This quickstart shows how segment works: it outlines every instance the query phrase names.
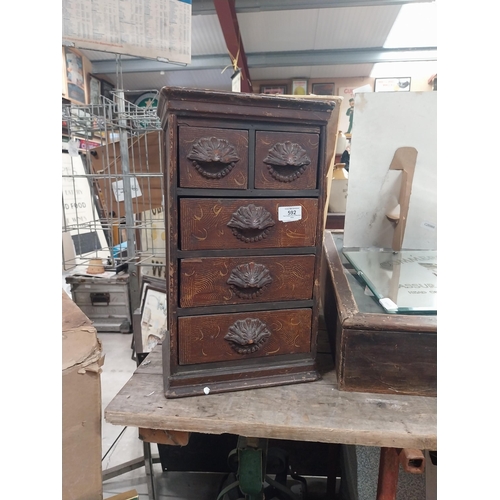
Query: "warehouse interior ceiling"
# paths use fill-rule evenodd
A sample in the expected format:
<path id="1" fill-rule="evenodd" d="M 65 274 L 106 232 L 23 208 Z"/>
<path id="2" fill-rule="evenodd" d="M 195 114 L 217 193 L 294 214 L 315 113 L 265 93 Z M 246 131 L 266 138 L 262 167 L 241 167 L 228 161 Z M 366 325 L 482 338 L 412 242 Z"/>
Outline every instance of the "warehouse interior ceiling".
<path id="1" fill-rule="evenodd" d="M 437 74 L 437 25 L 436 2 L 430 0 L 216 0 L 192 0 L 191 64 L 183 66 L 160 61 L 88 50 L 81 50 L 91 62 L 93 74 L 107 79 L 117 87 L 130 91 L 157 89 L 167 86 L 176 86 L 207 89 L 231 90 L 231 78 L 235 65 L 240 69 L 242 77 L 241 91 L 251 91 L 253 81 L 277 82 L 297 78 L 311 79 L 380 76 L 405 76 L 415 72 L 415 67 L 421 67 L 419 73 Z"/>

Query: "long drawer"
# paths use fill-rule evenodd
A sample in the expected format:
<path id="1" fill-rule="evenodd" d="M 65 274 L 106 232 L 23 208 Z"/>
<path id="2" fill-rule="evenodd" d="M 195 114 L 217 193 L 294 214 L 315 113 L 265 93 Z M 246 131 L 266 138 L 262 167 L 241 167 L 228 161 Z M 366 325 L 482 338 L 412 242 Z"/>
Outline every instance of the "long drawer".
<path id="1" fill-rule="evenodd" d="M 285 310 L 252 312 L 229 314 L 194 316 L 182 317 L 178 319 L 179 341 L 179 364 L 184 365 L 212 362 L 238 360 L 268 356 L 272 356 L 310 352 L 311 344 L 311 329 L 312 309 L 291 309 Z"/>
<path id="2" fill-rule="evenodd" d="M 272 199 L 215 199 L 181 198 L 180 203 L 180 240 L 181 250 L 196 250 L 258 248 L 288 248 L 314 246 L 316 242 L 316 232 L 318 212 L 318 200 L 310 198 Z"/>
<path id="3" fill-rule="evenodd" d="M 315 255 L 287 255 L 285 256 L 238 257 L 216 257 L 183 259 L 180 263 L 180 297 L 179 301 L 181 307 L 194 307 L 216 305 L 295 300 L 307 300 L 312 298 L 315 259 Z"/>

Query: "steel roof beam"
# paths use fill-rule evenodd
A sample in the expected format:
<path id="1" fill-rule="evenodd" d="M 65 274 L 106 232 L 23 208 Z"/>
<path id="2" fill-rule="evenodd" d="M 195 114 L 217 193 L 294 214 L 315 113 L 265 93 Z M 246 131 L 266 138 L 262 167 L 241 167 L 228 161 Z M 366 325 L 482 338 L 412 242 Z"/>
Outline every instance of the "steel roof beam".
<path id="1" fill-rule="evenodd" d="M 361 7 L 380 6 L 394 6 L 412 3 L 417 3 L 432 2 L 436 0 L 308 0 L 236 0 L 235 8 L 237 13 L 261 12 L 268 11 L 331 8 Z M 212 15 L 216 14 L 216 10 L 214 6 L 214 0 L 195 0 L 192 4 L 192 15 Z"/>
<path id="2" fill-rule="evenodd" d="M 371 64 L 387 62 L 437 61 L 437 47 L 425 47 L 424 48 L 388 49 L 379 48 L 305 51 L 291 51 L 247 54 L 247 60 L 248 68 L 300 66 L 324 66 L 350 64 Z M 123 73 L 155 72 L 164 71 L 180 71 L 210 69 L 222 69 L 228 65 L 228 57 L 225 53 L 220 55 L 200 56 L 193 56 L 190 65 L 182 66 L 140 58 L 121 60 L 121 69 Z M 97 74 L 114 74 L 116 70 L 116 62 L 112 60 L 92 62 L 92 73 Z"/>
<path id="3" fill-rule="evenodd" d="M 241 92 L 252 92 L 252 86 L 245 52 L 243 42 L 239 28 L 235 7 L 235 0 L 213 0 L 230 58 L 230 60 L 235 70 L 239 69 L 241 73 Z"/>

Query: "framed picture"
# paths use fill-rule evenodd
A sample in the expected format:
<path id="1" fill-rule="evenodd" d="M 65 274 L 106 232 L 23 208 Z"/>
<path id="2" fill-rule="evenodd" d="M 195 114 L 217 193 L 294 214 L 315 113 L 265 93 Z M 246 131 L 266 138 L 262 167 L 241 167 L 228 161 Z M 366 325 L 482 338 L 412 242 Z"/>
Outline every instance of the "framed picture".
<path id="1" fill-rule="evenodd" d="M 307 88 L 307 84 L 308 84 L 307 80 L 293 80 L 292 83 L 292 94 L 295 95 L 307 95 L 308 93 Z"/>
<path id="2" fill-rule="evenodd" d="M 65 46 L 65 66 L 66 70 L 65 73 L 67 85 L 67 95 L 68 99 L 77 104 L 86 104 L 85 81 L 85 74 L 83 66 L 83 59 L 81 55 L 69 48 Z"/>
<path id="3" fill-rule="evenodd" d="M 374 92 L 406 92 L 410 91 L 411 83 L 411 77 L 402 77 L 400 78 L 379 78 L 375 79 L 374 88 Z"/>
<path id="4" fill-rule="evenodd" d="M 164 279 L 152 276 L 146 275 L 141 275 L 141 286 L 140 307 L 142 312 L 145 296 L 146 298 L 146 293 L 149 288 L 153 288 L 165 292 L 166 290 L 166 282 Z"/>
<path id="5" fill-rule="evenodd" d="M 100 103 L 101 87 L 101 81 L 97 78 L 93 77 L 95 76 L 90 75 L 89 78 L 90 100 L 90 104 L 95 105 L 99 105 Z"/>
<path id="6" fill-rule="evenodd" d="M 283 85 L 279 84 L 281 85 L 261 85 L 260 88 L 260 93 L 265 94 L 286 94 L 287 92 L 287 85 Z"/>
<path id="7" fill-rule="evenodd" d="M 113 101 L 113 96 L 112 92 L 114 89 L 113 85 L 108 82 L 104 80 L 100 80 L 101 95 L 110 100 Z"/>
<path id="8" fill-rule="evenodd" d="M 159 279 L 143 278 L 141 292 L 141 311 L 140 332 L 134 332 L 135 349 L 136 353 L 149 353 L 158 343 L 162 341 L 167 330 L 167 322 L 166 292 L 163 281 L 163 287 Z"/>
<path id="9" fill-rule="evenodd" d="M 334 95 L 334 91 L 335 87 L 334 83 L 313 83 L 311 93 L 315 95 Z"/>

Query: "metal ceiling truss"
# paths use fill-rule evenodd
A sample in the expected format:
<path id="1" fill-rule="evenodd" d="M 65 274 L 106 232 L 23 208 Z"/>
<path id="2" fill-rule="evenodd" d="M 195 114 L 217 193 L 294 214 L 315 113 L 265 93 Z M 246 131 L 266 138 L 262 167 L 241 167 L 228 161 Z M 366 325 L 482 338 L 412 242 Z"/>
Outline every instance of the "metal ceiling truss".
<path id="1" fill-rule="evenodd" d="M 121 73 L 130 73 L 218 69 L 232 67 L 233 72 L 238 68 L 241 73 L 241 91 L 250 93 L 252 87 L 249 68 L 305 66 L 325 66 L 351 64 L 371 64 L 387 62 L 437 61 L 437 47 L 406 48 L 394 49 L 374 48 L 270 52 L 246 54 L 237 19 L 237 13 L 306 9 L 347 7 L 392 6 L 414 3 L 431 2 L 435 0 L 266 0 L 194 0 L 192 6 L 192 15 L 217 15 L 219 20 L 229 54 L 197 56 L 193 56 L 188 67 L 149 59 L 136 58 L 130 59 L 121 59 Z M 116 62 L 112 60 L 94 61 L 91 68 L 94 74 L 113 74 L 116 70 Z M 228 66 L 228 55 L 230 62 Z"/>
<path id="2" fill-rule="evenodd" d="M 294 51 L 255 53 L 246 55 L 247 69 L 251 68 L 274 67 L 303 66 L 323 66 L 347 64 L 371 64 L 389 62 L 437 61 L 437 47 L 418 48 L 390 49 L 377 48 L 303 51 Z M 198 70 L 205 69 L 222 69 L 228 65 L 228 54 L 219 55 L 199 56 L 193 56 L 191 62 L 187 67 L 146 59 L 131 59 L 121 60 L 121 73 Z M 116 62 L 112 60 L 92 62 L 92 74 L 113 74 L 116 69 Z M 242 92 L 243 88 L 243 77 L 242 79 Z"/>
<path id="3" fill-rule="evenodd" d="M 236 0 L 235 5 L 236 14 L 243 13 L 286 10 L 316 9 L 323 8 L 344 8 L 359 7 L 382 6 L 394 6 L 412 3 L 428 3 L 436 0 L 308 0 Z M 192 15 L 213 15 L 217 13 L 213 3 L 217 4 L 221 0 L 193 0 L 192 7 Z"/>
<path id="4" fill-rule="evenodd" d="M 235 0 L 215 0 L 214 3 L 228 51 L 234 71 L 240 70 L 241 74 L 241 92 L 252 92 L 252 86 L 245 52 L 238 23 L 235 6 Z"/>

